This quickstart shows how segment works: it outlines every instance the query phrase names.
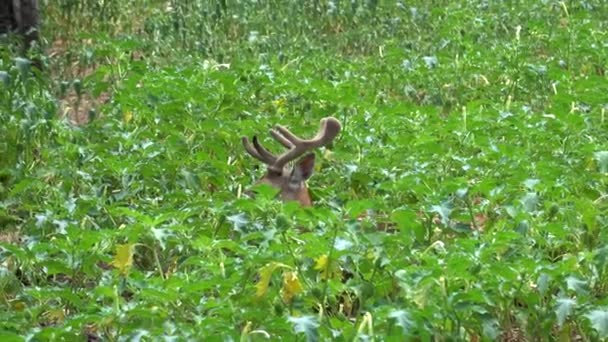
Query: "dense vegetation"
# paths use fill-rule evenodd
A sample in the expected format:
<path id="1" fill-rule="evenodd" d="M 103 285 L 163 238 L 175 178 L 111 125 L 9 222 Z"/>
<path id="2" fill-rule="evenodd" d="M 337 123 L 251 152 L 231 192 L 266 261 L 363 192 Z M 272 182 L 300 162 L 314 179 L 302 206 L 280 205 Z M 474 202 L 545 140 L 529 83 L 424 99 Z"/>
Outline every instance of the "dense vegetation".
<path id="1" fill-rule="evenodd" d="M 55 0 L 42 5 L 41 53 L 21 56 L 13 44 L 0 46 L 0 335 L 4 341 L 93 339 L 114 340 L 177 338 L 239 340 L 437 340 L 599 340 L 608 338 L 608 121 L 608 5 L 604 0 L 540 1 L 398 1 L 392 4 L 361 0 L 284 2 L 206 0 L 188 1 L 89 1 Z M 274 124 L 284 124 L 305 137 L 315 133 L 320 118 L 330 115 L 342 120 L 344 130 L 329 148 L 318 150 L 316 173 L 309 182 L 316 204 L 311 210 L 273 200 L 274 190 L 259 186 L 256 200 L 243 195 L 265 171 L 241 147 L 240 136 L 259 134 L 267 146 L 278 147 L 265 132 Z M 40 58 L 42 70 L 32 67 L 33 58 Z"/>

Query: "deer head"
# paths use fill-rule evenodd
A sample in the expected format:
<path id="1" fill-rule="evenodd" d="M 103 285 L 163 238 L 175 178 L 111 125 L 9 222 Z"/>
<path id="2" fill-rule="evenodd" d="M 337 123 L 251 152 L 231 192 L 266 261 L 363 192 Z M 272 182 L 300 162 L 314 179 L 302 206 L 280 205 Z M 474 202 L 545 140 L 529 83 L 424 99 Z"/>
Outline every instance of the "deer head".
<path id="1" fill-rule="evenodd" d="M 266 175 L 258 182 L 270 185 L 278 189 L 281 200 L 286 201 L 297 201 L 304 206 L 312 206 L 312 201 L 305 181 L 313 174 L 315 154 L 309 151 L 328 144 L 340 133 L 341 125 L 339 121 L 332 117 L 322 118 L 320 124 L 320 129 L 315 137 L 308 140 L 302 139 L 296 136 L 283 126 L 277 125 L 269 131 L 271 136 L 288 149 L 282 154 L 276 156 L 263 147 L 254 135 L 251 143 L 246 136 L 242 138 L 242 142 L 247 152 L 252 156 L 267 165 Z M 303 156 L 306 152 L 310 152 L 300 159 L 291 168 L 288 164 Z"/>

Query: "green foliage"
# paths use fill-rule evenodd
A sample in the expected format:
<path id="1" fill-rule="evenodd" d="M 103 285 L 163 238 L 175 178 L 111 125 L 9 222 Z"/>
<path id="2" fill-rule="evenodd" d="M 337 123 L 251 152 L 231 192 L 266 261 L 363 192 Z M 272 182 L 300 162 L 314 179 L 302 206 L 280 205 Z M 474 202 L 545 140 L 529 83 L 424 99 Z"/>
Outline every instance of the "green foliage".
<path id="1" fill-rule="evenodd" d="M 386 4 L 374 1 L 286 2 L 235 1 L 58 1 L 48 2 L 44 9 L 42 72 L 10 49 L 0 49 L 0 335 L 7 340 L 70 340 L 96 336 L 106 340 L 147 338 L 251 340 L 288 338 L 303 340 L 498 340 L 519 334 L 530 340 L 607 339 L 608 232 L 606 83 L 608 6 L 601 0 L 559 2 L 413 1 Z M 266 146 L 274 146 L 266 130 L 279 122 L 306 136 L 312 134 L 322 116 L 337 116 L 345 127 L 332 146 L 321 150 L 309 185 L 316 205 L 312 209 L 275 201 L 276 190 L 253 183 L 262 175 L 240 144 L 240 137 L 258 134 Z M 89 123 L 76 126 L 71 110 Z M 255 200 L 244 194 L 253 186 L 257 193 Z M 108 94 L 108 102 L 93 100 Z"/>

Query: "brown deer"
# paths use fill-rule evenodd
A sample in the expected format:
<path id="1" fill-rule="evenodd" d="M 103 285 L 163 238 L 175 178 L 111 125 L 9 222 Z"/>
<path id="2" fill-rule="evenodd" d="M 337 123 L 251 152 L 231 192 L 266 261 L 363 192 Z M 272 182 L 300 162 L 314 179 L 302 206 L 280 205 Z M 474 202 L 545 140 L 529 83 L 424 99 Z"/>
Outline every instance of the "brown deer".
<path id="1" fill-rule="evenodd" d="M 339 133 L 341 129 L 341 125 L 339 121 L 331 116 L 321 119 L 319 131 L 314 138 L 307 140 L 298 137 L 281 125 L 277 125 L 269 131 L 271 135 L 288 150 L 277 157 L 262 146 L 254 134 L 252 144 L 247 137 L 242 137 L 242 142 L 247 152 L 252 156 L 267 165 L 267 171 L 265 175 L 258 183 L 268 184 L 279 190 L 279 195 L 282 201 L 297 201 L 303 206 L 312 206 L 312 200 L 305 181 L 313 174 L 315 154 L 311 152 L 307 154 L 292 167 L 287 164 L 296 160 L 307 152 L 330 143 Z"/>

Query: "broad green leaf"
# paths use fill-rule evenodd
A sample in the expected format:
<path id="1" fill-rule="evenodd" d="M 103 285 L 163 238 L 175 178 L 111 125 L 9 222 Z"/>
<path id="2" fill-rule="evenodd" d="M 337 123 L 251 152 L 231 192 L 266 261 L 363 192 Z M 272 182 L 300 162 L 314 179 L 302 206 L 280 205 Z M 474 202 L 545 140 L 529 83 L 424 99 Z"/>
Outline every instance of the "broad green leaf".
<path id="1" fill-rule="evenodd" d="M 294 331 L 299 334 L 300 333 L 304 333 L 306 337 L 306 341 L 310 342 L 314 342 L 319 340 L 319 335 L 318 328 L 320 324 L 315 316 L 305 316 L 299 317 L 289 316 L 288 320 L 293 326 Z"/>
<path id="2" fill-rule="evenodd" d="M 457 189 L 455 193 L 456 196 L 461 199 L 465 199 L 467 197 L 469 189 L 467 188 L 459 188 L 461 189 Z"/>
<path id="3" fill-rule="evenodd" d="M 249 221 L 247 217 L 244 213 L 240 213 L 238 214 L 233 215 L 226 217 L 228 218 L 226 219 L 232 223 L 235 230 L 239 230 L 246 226 L 249 222 Z"/>
<path id="4" fill-rule="evenodd" d="M 529 224 L 527 220 L 523 220 L 519 222 L 516 228 L 516 231 L 521 234 L 526 236 L 529 230 Z"/>
<path id="5" fill-rule="evenodd" d="M 0 340 L 8 342 L 20 342 L 25 341 L 25 338 L 15 333 L 8 331 L 3 330 L 1 331 L 0 332 Z"/>
<path id="6" fill-rule="evenodd" d="M 537 286 L 539 293 L 539 294 L 544 295 L 546 294 L 548 289 L 549 289 L 549 285 L 551 280 L 551 277 L 545 273 L 541 273 L 537 281 Z"/>
<path id="7" fill-rule="evenodd" d="M 164 250 L 166 245 L 165 243 L 166 239 L 172 235 L 172 233 L 166 229 L 158 228 L 160 229 L 155 228 L 151 228 L 151 231 L 154 237 L 159 243 L 162 249 Z"/>
<path id="8" fill-rule="evenodd" d="M 483 335 L 488 338 L 492 340 L 496 340 L 499 336 L 500 330 L 500 325 L 498 321 L 498 320 L 491 318 L 486 318 L 481 321 L 483 322 L 482 323 Z"/>
<path id="9" fill-rule="evenodd" d="M 449 217 L 452 210 L 448 203 L 443 203 L 440 205 L 433 205 L 431 208 L 431 212 L 436 212 L 434 213 L 440 214 L 439 215 L 441 219 L 441 223 L 444 225 L 448 225 L 449 221 Z"/>
<path id="10" fill-rule="evenodd" d="M 405 310 L 394 310 L 389 313 L 387 317 L 394 319 L 396 324 L 401 327 L 405 335 L 409 335 L 411 330 L 415 327 L 414 323 L 409 312 Z"/>
<path id="11" fill-rule="evenodd" d="M 533 178 L 529 179 L 526 179 L 524 182 L 524 186 L 529 190 L 534 190 L 534 189 L 540 182 L 540 180 L 538 179 Z"/>
<path id="12" fill-rule="evenodd" d="M 573 276 L 568 276 L 566 279 L 567 286 L 569 290 L 575 291 L 578 295 L 586 294 L 588 290 L 588 285 L 586 281 L 577 278 Z"/>
<path id="13" fill-rule="evenodd" d="M 338 237 L 335 242 L 334 244 L 334 248 L 338 251 L 342 251 L 350 249 L 353 245 L 353 242 L 349 240 L 342 238 Z"/>
<path id="14" fill-rule="evenodd" d="M 555 312 L 556 312 L 558 325 L 561 327 L 569 316 L 571 316 L 576 305 L 576 301 L 572 299 L 568 298 L 559 298 L 556 305 Z"/>
<path id="15" fill-rule="evenodd" d="M 29 76 L 28 74 L 30 70 L 31 65 L 31 61 L 25 58 L 20 57 L 16 57 L 18 58 L 15 58 L 15 64 L 20 73 L 22 78 L 24 79 L 28 77 Z"/>
<path id="16" fill-rule="evenodd" d="M 528 192 L 521 200 L 524 210 L 531 213 L 536 211 L 539 202 L 539 198 L 537 194 L 534 192 Z"/>
<path id="17" fill-rule="evenodd" d="M 597 309 L 593 310 L 586 315 L 589 320 L 591 321 L 592 327 L 598 333 L 600 338 L 608 338 L 608 310 L 601 310 Z"/>
<path id="18" fill-rule="evenodd" d="M 8 87 L 10 84 L 10 75 L 5 71 L 0 71 L 0 81 L 3 85 L 4 87 Z"/>
<path id="19" fill-rule="evenodd" d="M 608 173 L 608 151 L 599 151 L 594 153 L 594 157 L 598 163 L 600 172 L 604 173 Z"/>

